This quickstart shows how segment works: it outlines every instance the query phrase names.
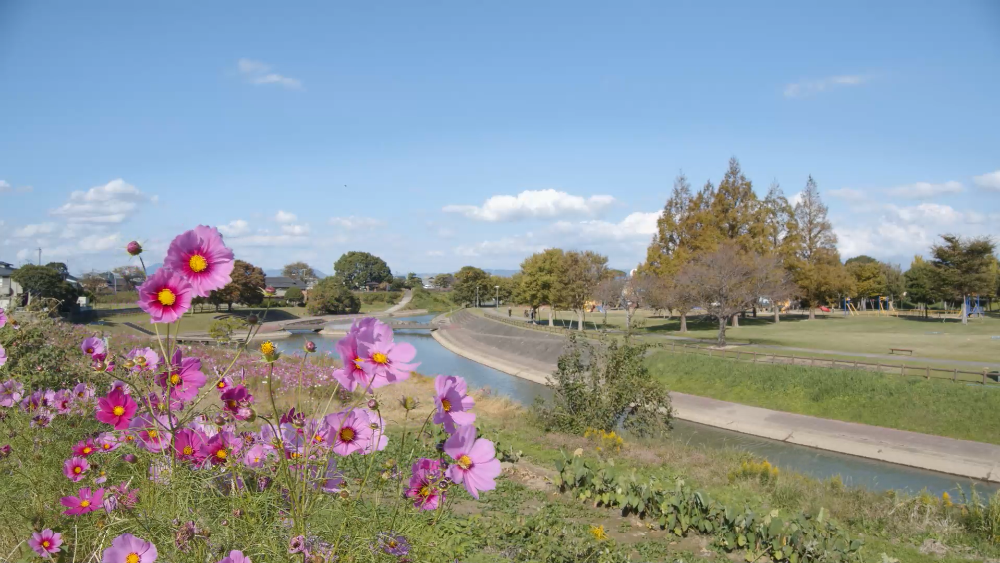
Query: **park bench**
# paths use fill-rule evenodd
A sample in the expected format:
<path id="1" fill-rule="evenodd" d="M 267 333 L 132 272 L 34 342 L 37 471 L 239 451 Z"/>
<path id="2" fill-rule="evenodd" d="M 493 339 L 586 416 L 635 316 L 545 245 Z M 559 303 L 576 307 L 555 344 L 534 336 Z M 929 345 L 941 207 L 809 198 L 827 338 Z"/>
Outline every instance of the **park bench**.
<path id="1" fill-rule="evenodd" d="M 894 354 L 897 352 L 907 352 L 911 357 L 913 353 L 913 350 L 911 349 L 895 348 L 890 348 L 890 354 Z"/>

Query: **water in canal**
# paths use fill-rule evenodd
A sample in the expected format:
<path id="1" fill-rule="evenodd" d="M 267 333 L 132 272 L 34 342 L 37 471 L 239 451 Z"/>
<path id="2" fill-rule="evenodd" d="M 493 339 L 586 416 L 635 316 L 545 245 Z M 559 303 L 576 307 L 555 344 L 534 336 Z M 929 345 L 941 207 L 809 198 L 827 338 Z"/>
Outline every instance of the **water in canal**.
<path id="1" fill-rule="evenodd" d="M 839 475 L 846 485 L 861 486 L 874 490 L 898 489 L 914 493 L 926 488 L 931 494 L 938 495 L 945 491 L 955 495 L 959 486 L 968 491 L 973 483 L 979 492 L 998 491 L 1000 485 L 978 482 L 965 478 L 912 468 L 765 439 L 683 421 L 677 420 L 671 438 L 699 447 L 718 449 L 730 447 L 745 450 L 768 460 L 779 468 L 823 479 Z M 544 386 L 506 374 L 457 355 L 444 348 L 425 331 L 398 330 L 395 334 L 396 340 L 411 343 L 416 349 L 420 373 L 431 374 L 463 375 L 472 387 L 489 388 L 499 394 L 507 396 L 525 405 L 530 405 L 537 396 L 546 396 L 549 392 Z M 335 352 L 336 337 L 324 337 L 307 332 L 276 342 L 284 351 L 293 352 L 301 350 L 303 342 L 307 337 L 315 342 L 319 352 Z M 415 322 L 429 322 L 433 315 L 405 318 Z"/>

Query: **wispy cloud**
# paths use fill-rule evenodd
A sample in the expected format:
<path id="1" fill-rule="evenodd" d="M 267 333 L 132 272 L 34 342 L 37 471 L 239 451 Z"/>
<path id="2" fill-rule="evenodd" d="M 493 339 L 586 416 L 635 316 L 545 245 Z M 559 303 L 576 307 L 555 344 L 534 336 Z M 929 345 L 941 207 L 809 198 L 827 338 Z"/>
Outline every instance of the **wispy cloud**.
<path id="1" fill-rule="evenodd" d="M 297 220 L 297 216 L 294 213 L 281 210 L 278 210 L 275 216 L 275 220 L 280 223 L 286 224 L 289 223 L 293 223 Z"/>
<path id="2" fill-rule="evenodd" d="M 1000 192 L 1000 170 L 998 170 L 993 172 L 973 177 L 973 183 L 978 187 L 985 190 Z"/>
<path id="3" fill-rule="evenodd" d="M 858 86 L 868 81 L 867 77 L 860 75 L 843 75 L 828 77 L 816 80 L 810 80 L 787 84 L 784 90 L 784 97 L 791 98 L 803 97 L 813 95 L 838 87 Z"/>
<path id="4" fill-rule="evenodd" d="M 295 90 L 302 89 L 302 84 L 300 80 L 272 72 L 272 68 L 269 64 L 255 60 L 242 58 L 237 61 L 237 69 L 239 73 L 248 83 L 256 85 L 278 85 L 286 88 Z"/>
<path id="5" fill-rule="evenodd" d="M 487 199 L 482 206 L 468 205 L 448 205 L 443 208 L 444 212 L 459 213 L 471 219 L 491 222 L 514 221 L 531 218 L 551 218 L 571 215 L 595 216 L 616 202 L 615 197 L 608 195 L 597 195 L 585 197 L 551 189 L 523 191 L 516 195 L 496 195 Z"/>
<path id="6" fill-rule="evenodd" d="M 119 178 L 105 185 L 93 187 L 86 191 L 72 191 L 68 202 L 57 208 L 50 211 L 51 215 L 63 217 L 70 223 L 98 223 L 111 224 L 122 223 L 136 212 L 140 204 L 148 202 L 157 203 L 157 196 L 151 196 L 142 192 L 134 186 Z"/>
<path id="7" fill-rule="evenodd" d="M 893 196 L 914 199 L 925 199 L 947 194 L 957 194 L 963 192 L 964 188 L 962 184 L 956 181 L 949 181 L 942 183 L 918 182 L 913 184 L 895 187 L 887 190 L 889 194 Z"/>
<path id="8" fill-rule="evenodd" d="M 385 222 L 375 218 L 351 215 L 344 217 L 332 217 L 328 220 L 328 224 L 350 230 L 354 230 L 371 229 L 384 226 Z"/>

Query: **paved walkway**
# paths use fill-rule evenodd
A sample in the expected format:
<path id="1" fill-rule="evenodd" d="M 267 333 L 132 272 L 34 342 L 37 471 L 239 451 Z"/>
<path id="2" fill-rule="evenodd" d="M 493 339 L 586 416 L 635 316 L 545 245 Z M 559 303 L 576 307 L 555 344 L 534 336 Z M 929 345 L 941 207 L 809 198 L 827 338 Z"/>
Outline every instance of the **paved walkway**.
<path id="1" fill-rule="evenodd" d="M 404 294 L 400 302 L 394 305 L 383 312 L 383 314 L 392 314 L 403 309 L 409 304 L 412 299 L 412 289 L 405 289 Z"/>
<path id="2" fill-rule="evenodd" d="M 748 434 L 857 456 L 1000 483 L 1000 446 L 776 411 L 674 392 L 671 396 L 676 416 L 681 419 Z M 555 368 L 555 360 L 567 342 L 563 336 L 515 327 L 460 311 L 452 316 L 452 322 L 433 334 L 442 345 L 456 353 L 504 372 L 541 383 Z"/>

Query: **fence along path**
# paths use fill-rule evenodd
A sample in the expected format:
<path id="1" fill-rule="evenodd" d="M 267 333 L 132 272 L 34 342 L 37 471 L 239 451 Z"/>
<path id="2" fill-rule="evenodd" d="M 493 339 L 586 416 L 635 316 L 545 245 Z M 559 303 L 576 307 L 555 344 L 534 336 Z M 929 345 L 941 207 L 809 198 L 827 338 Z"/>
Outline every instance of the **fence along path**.
<path id="1" fill-rule="evenodd" d="M 873 371 L 896 375 L 950 380 L 956 382 L 972 382 L 984 385 L 997 385 L 998 372 L 990 372 L 989 368 L 974 371 L 925 366 L 887 364 L 824 358 L 818 358 L 751 351 L 731 350 L 674 341 L 668 342 L 650 342 L 648 338 L 639 337 L 642 341 L 658 348 L 673 353 L 694 354 L 753 363 L 777 365 L 793 365 L 832 369 L 851 369 Z M 563 327 L 539 325 L 519 319 L 505 317 L 484 311 L 484 318 L 531 330 L 540 330 L 557 334 L 580 333 L 576 330 Z M 584 336 L 591 336 L 593 332 L 588 335 L 585 330 Z"/>

